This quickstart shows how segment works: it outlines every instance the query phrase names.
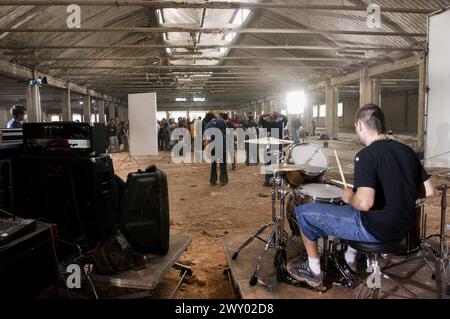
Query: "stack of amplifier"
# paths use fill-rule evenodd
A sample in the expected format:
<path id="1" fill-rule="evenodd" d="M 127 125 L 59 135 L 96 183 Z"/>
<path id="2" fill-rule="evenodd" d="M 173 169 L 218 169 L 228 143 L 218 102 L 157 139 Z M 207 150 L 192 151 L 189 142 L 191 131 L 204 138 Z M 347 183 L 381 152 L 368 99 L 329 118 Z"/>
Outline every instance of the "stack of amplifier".
<path id="1" fill-rule="evenodd" d="M 21 217 L 44 220 L 58 225 L 59 237 L 75 242 L 85 244 L 91 247 L 100 241 L 104 241 L 116 234 L 119 228 L 135 248 L 144 252 L 167 253 L 169 242 L 169 211 L 167 181 L 166 175 L 154 167 L 148 170 L 129 174 L 126 184 L 115 175 L 111 156 L 103 154 L 107 147 L 107 138 L 104 126 L 93 127 L 86 123 L 64 122 L 54 123 L 34 123 L 24 124 L 23 131 L 24 151 L 20 159 L 20 176 L 16 176 L 20 185 L 15 193 L 17 208 Z"/>

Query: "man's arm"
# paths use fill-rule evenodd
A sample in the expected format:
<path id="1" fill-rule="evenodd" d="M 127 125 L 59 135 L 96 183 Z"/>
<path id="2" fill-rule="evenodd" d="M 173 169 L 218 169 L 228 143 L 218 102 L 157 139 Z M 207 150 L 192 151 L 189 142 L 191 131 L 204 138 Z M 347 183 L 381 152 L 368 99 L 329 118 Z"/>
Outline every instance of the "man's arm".
<path id="1" fill-rule="evenodd" d="M 344 189 L 343 191 L 342 198 L 345 203 L 349 204 L 356 209 L 362 212 L 367 212 L 373 207 L 375 199 L 375 189 L 368 187 L 359 187 L 355 193 L 350 189 Z"/>

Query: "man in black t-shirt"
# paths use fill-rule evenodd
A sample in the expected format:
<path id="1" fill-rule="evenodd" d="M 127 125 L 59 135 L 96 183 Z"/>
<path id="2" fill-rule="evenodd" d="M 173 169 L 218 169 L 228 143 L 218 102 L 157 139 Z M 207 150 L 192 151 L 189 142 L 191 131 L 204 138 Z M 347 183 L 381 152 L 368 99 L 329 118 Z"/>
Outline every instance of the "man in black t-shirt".
<path id="1" fill-rule="evenodd" d="M 407 146 L 396 141 L 388 139 L 385 134 L 385 119 L 382 109 L 372 103 L 359 109 L 355 116 L 355 124 L 356 132 L 362 144 L 366 146 L 355 156 L 355 176 L 354 189 L 343 189 L 342 200 L 349 205 L 339 206 L 320 204 L 306 204 L 296 208 L 297 219 L 300 225 L 303 241 L 308 254 L 308 261 L 303 264 L 289 264 L 286 268 L 292 277 L 311 286 L 317 287 L 322 285 L 322 275 L 317 245 L 317 239 L 327 236 L 332 236 L 347 240 L 363 242 L 388 242 L 402 239 L 415 224 L 415 202 L 418 197 L 431 197 L 435 195 L 435 191 L 415 152 Z M 345 260 L 351 270 L 355 269 L 355 261 L 356 251 L 350 247 L 345 254 Z"/>

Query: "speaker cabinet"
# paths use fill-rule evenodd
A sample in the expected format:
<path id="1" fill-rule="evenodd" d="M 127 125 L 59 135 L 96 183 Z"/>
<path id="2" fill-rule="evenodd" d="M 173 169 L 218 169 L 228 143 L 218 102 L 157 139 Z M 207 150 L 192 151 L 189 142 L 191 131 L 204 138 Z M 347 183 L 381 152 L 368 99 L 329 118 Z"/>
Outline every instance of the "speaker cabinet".
<path id="1" fill-rule="evenodd" d="M 135 249 L 145 253 L 150 252 L 163 254 L 167 253 L 169 246 L 169 230 L 170 226 L 169 213 L 169 203 L 167 181 L 165 173 L 155 168 L 152 172 L 144 172 L 130 173 L 127 179 L 125 191 L 122 198 L 121 208 L 120 228 L 124 235 Z"/>
<path id="2" fill-rule="evenodd" d="M 21 157 L 22 177 L 20 178 L 21 184 L 20 203 L 17 202 L 21 217 L 37 219 L 57 224 L 60 237 L 74 241 L 94 245 L 99 241 L 105 241 L 116 232 L 119 213 L 119 204 L 112 160 L 109 156 L 83 157 L 45 154 L 41 155 L 28 154 Z"/>

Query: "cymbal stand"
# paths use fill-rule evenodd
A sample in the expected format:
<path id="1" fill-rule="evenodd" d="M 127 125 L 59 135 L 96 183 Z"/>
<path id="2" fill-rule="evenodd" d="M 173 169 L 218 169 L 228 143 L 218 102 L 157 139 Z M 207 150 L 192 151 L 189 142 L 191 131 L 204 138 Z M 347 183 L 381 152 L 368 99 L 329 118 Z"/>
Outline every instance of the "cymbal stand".
<path id="1" fill-rule="evenodd" d="M 450 266 L 448 254 L 448 248 L 446 230 L 447 191 L 450 186 L 443 184 L 436 188 L 441 192 L 441 216 L 440 233 L 427 236 L 425 234 L 421 244 L 420 250 L 427 253 L 433 257 L 435 262 L 435 266 L 423 255 L 425 262 L 429 266 L 433 273 L 432 277 L 435 279 L 438 286 L 440 296 L 450 295 Z M 433 246 L 426 241 L 434 237 L 439 237 L 439 250 L 434 249 Z M 422 226 L 426 229 L 426 224 Z M 425 229 L 423 229 L 424 233 Z"/>

